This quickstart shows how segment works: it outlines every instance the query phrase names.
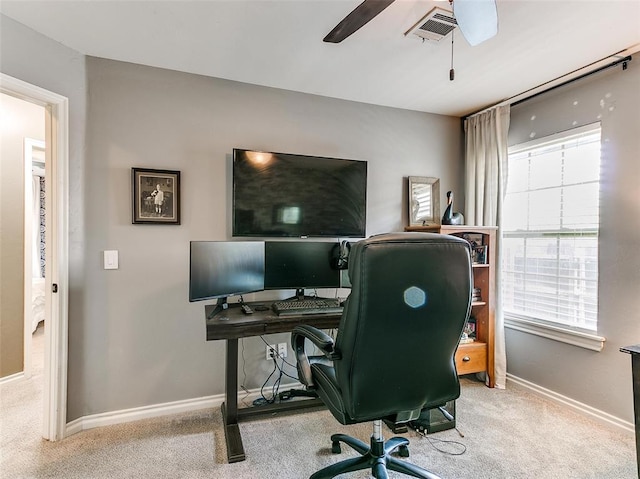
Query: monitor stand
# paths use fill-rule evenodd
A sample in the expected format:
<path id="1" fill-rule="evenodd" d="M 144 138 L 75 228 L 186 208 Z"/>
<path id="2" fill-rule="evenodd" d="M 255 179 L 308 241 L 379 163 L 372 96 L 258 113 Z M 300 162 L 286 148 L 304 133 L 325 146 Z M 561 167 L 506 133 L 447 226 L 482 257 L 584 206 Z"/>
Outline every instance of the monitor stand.
<path id="1" fill-rule="evenodd" d="M 297 288 L 294 296 L 284 299 L 284 301 L 291 301 L 293 302 L 298 301 L 302 301 L 310 297 L 305 296 L 304 292 L 304 288 Z"/>
<path id="2" fill-rule="evenodd" d="M 317 300 L 326 299 L 318 296 L 306 296 L 304 293 L 305 289 L 303 288 L 297 288 L 296 291 L 295 295 L 285 299 L 284 301 L 291 301 L 293 302 L 298 301 L 302 301 L 306 299 L 319 299 Z"/>
<path id="3" fill-rule="evenodd" d="M 227 297 L 222 297 L 224 298 L 218 298 L 216 305 L 210 312 L 207 316 L 207 319 L 211 319 L 217 314 L 227 309 L 228 309 Z"/>

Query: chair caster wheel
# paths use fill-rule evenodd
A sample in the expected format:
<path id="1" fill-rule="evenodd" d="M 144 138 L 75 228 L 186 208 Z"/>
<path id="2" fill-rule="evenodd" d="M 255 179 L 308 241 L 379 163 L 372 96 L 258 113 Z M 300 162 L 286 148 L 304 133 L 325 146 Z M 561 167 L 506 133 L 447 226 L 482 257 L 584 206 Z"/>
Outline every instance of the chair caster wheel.
<path id="1" fill-rule="evenodd" d="M 398 449 L 398 455 L 401 457 L 406 458 L 410 456 L 409 450 L 407 446 L 408 445 L 401 445 Z"/>
<path id="2" fill-rule="evenodd" d="M 334 441 L 333 440 L 331 449 L 332 453 L 337 454 L 341 453 L 341 449 L 340 442 L 338 441 Z"/>

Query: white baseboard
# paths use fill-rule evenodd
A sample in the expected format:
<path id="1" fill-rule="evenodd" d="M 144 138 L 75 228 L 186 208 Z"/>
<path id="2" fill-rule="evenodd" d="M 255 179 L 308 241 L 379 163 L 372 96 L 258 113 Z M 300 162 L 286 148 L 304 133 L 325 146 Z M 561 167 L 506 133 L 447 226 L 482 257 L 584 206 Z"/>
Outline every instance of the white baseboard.
<path id="1" fill-rule="evenodd" d="M 2 385 L 15 381 L 25 378 L 24 371 L 22 371 L 2 378 L 0 378 L 0 385 Z"/>
<path id="2" fill-rule="evenodd" d="M 224 401 L 224 394 L 184 400 L 146 406 L 84 416 L 67 423 L 65 437 L 86 430 L 98 427 L 126 423 L 144 419 L 159 417 L 172 414 L 195 411 L 203 409 L 219 407 Z"/>
<path id="3" fill-rule="evenodd" d="M 168 415 L 219 407 L 225 400 L 225 394 L 220 394 L 211 396 L 203 397 L 145 406 L 84 416 L 66 424 L 65 438 L 84 430 L 105 426 L 125 423 Z M 240 406 L 253 400 L 260 396 L 261 392 L 259 388 L 239 392 L 238 402 Z M 282 389 L 289 389 L 302 387 L 301 383 L 288 383 L 282 385 Z"/>
<path id="4" fill-rule="evenodd" d="M 613 425 L 629 432 L 635 432 L 635 427 L 633 423 L 629 422 L 605 412 L 597 409 L 575 400 L 518 377 L 511 374 L 507 373 L 507 380 L 523 387 L 535 394 L 542 396 L 583 415 L 609 425 Z"/>
<path id="5" fill-rule="evenodd" d="M 168 415 L 219 407 L 224 401 L 224 394 L 177 401 L 91 415 L 79 418 L 67 424 L 66 428 L 65 437 L 86 430 L 98 427 L 125 423 Z M 542 396 L 583 415 L 607 424 L 612 425 L 632 433 L 636 430 L 634 424 L 540 386 L 511 374 L 507 374 L 507 380 L 527 389 L 533 393 Z M 240 394 L 239 403 L 251 401 L 260 395 L 260 389 L 255 389 Z M 0 379 L 0 384 L 21 378 L 23 373 L 19 373 Z M 302 386 L 295 383 L 286 385 L 287 388 L 294 388 Z"/>

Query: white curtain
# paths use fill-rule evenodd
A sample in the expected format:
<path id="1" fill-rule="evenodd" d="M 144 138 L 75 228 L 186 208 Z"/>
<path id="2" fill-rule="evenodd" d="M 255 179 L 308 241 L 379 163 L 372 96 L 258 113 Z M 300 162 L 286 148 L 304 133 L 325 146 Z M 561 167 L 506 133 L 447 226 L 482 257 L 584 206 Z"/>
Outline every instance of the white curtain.
<path id="1" fill-rule="evenodd" d="M 467 224 L 479 226 L 498 226 L 498 232 L 494 256 L 496 275 L 495 328 L 495 386 L 504 389 L 506 384 L 506 358 L 501 286 L 501 256 L 502 234 L 500 230 L 503 204 L 505 194 L 508 168 L 508 146 L 507 139 L 510 120 L 510 105 L 496 107 L 465 119 L 465 163 L 466 169 L 465 202 L 465 215 Z"/>

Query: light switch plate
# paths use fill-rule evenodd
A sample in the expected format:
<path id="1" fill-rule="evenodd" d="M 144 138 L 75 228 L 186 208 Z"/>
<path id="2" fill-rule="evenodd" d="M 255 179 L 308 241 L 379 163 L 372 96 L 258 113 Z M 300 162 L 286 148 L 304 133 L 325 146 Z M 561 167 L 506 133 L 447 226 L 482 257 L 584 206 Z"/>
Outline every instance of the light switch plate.
<path id="1" fill-rule="evenodd" d="M 118 250 L 104 250 L 104 269 L 118 269 Z"/>

